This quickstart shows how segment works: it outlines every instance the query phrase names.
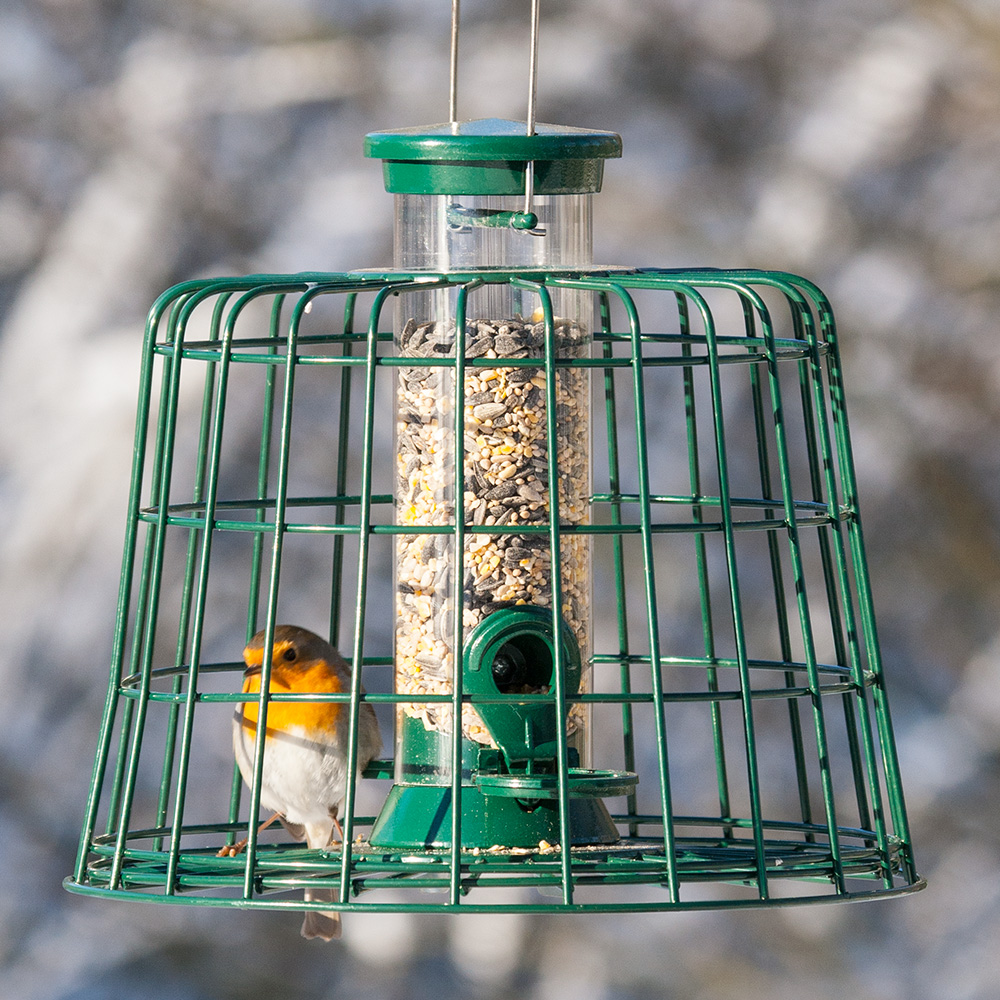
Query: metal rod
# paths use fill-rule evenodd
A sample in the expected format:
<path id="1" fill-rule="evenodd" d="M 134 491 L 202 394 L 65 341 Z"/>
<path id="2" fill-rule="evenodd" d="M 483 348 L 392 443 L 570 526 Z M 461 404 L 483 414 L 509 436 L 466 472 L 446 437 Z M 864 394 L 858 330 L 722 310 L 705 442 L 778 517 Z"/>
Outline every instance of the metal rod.
<path id="1" fill-rule="evenodd" d="M 625 582 L 625 556 L 623 535 L 615 535 L 613 539 L 613 552 L 615 571 L 620 683 L 624 694 L 632 694 L 629 646 L 628 615 Z M 619 443 L 615 381 L 615 369 L 605 366 L 604 374 L 608 461 L 609 468 L 608 481 L 611 494 L 617 496 L 621 494 L 621 480 L 619 468 Z M 623 752 L 626 771 L 635 771 L 635 732 L 634 717 L 631 704 L 623 701 L 622 710 Z M 612 333 L 611 303 L 608 292 L 600 294 L 601 331 L 606 334 Z M 616 526 L 622 523 L 622 501 L 614 500 L 611 506 L 611 523 Z M 628 816 L 632 817 L 638 814 L 636 793 L 633 789 L 627 797 Z M 613 345 L 607 338 L 603 344 L 603 356 L 605 360 L 613 357 Z M 638 836 L 638 823 L 629 818 L 629 836 Z"/>
<path id="2" fill-rule="evenodd" d="M 458 48 L 459 36 L 460 0 L 452 0 L 452 13 L 450 55 L 449 119 L 453 126 L 457 125 Z"/>
<path id="3" fill-rule="evenodd" d="M 540 0 L 532 0 L 531 10 L 529 78 L 529 86 L 526 128 L 526 135 L 531 136 L 535 135 L 536 119 L 538 47 Z M 525 215 L 531 213 L 534 189 L 534 160 L 528 160 L 525 166 L 525 188 L 524 211 Z"/>
<path id="4" fill-rule="evenodd" d="M 454 613 L 451 625 L 451 643 L 454 651 L 452 669 L 452 725 L 450 755 L 451 781 L 451 818 L 448 887 L 450 905 L 459 906 L 462 896 L 462 843 L 463 793 L 462 782 L 463 648 L 464 635 L 461 610 L 465 599 L 463 573 L 457 571 L 451 584 Z M 464 442 L 466 433 L 464 396 L 466 383 L 466 329 L 469 287 L 465 284 L 458 289 L 454 305 L 455 349 L 453 385 L 454 397 L 454 442 Z M 457 490 L 454 514 L 454 558 L 457 565 L 464 565 L 466 510 Z M 464 478 L 464 460 L 461 446 L 453 449 L 454 483 L 462 483 Z"/>
<path id="5" fill-rule="evenodd" d="M 376 295 L 370 311 L 366 343 L 364 394 L 365 406 L 362 442 L 361 496 L 358 513 L 359 523 L 358 575 L 356 592 L 353 648 L 346 765 L 349 778 L 346 782 L 343 803 L 341 870 L 338 901 L 348 902 L 353 862 L 351 846 L 356 819 L 354 814 L 357 785 L 360 700 L 362 687 L 362 671 L 364 656 L 365 624 L 371 542 L 371 524 L 374 428 L 378 357 L 378 331 L 381 312 L 391 291 L 391 287 L 383 287 Z"/>
<path id="6" fill-rule="evenodd" d="M 560 830 L 563 903 L 568 906 L 573 902 L 572 860 L 568 774 L 568 747 L 565 721 L 567 714 L 564 650 L 560 635 L 560 603 L 555 597 L 564 593 L 561 579 L 562 565 L 560 538 L 559 491 L 559 468 L 554 456 L 558 439 L 557 416 L 557 389 L 555 356 L 554 311 L 551 297 L 544 287 L 538 286 L 538 292 L 544 323 L 546 438 L 550 459 L 548 464 L 550 575 L 553 635 L 555 636 L 552 673 L 558 725 L 556 734 L 557 754 L 557 774 Z M 537 12 L 537 3 L 532 6 Z"/>
<path id="7" fill-rule="evenodd" d="M 539 19 L 540 0 L 532 0 L 531 16 L 529 77 L 529 87 L 526 135 L 531 136 L 535 134 L 536 114 L 537 80 Z"/>
<path id="8" fill-rule="evenodd" d="M 335 488 L 338 497 L 347 494 L 350 429 L 352 375 L 354 370 L 348 365 L 344 365 L 341 371 L 338 452 Z M 333 555 L 331 577 L 330 642 L 336 648 L 340 648 L 341 591 L 344 587 L 343 572 L 345 539 L 343 535 L 335 535 L 333 543 Z M 347 336 L 353 334 L 357 292 L 351 292 L 345 297 L 344 320 L 345 342 L 342 349 L 344 358 L 353 355 L 353 345 Z M 347 508 L 342 504 L 335 506 L 335 515 L 338 523 L 344 523 Z"/>
<path id="9" fill-rule="evenodd" d="M 705 532 L 696 532 L 695 547 L 698 587 L 702 619 L 703 648 L 707 662 L 711 664 L 706 671 L 707 686 L 711 694 L 719 693 L 715 636 L 713 628 L 713 609 L 708 562 L 709 558 Z M 692 498 L 704 497 L 699 446 L 695 369 L 692 364 L 683 368 L 684 409 L 687 428 L 688 475 Z M 720 817 L 728 817 L 732 813 L 722 711 L 719 700 L 713 699 L 711 710 L 712 727 Z M 690 303 L 685 295 L 675 292 L 674 296 L 678 314 L 678 328 L 682 336 L 691 337 Z M 692 505 L 692 517 L 695 524 L 705 524 L 704 507 L 700 502 Z M 693 361 L 691 342 L 683 342 L 682 357 Z M 733 827 L 728 823 L 723 825 L 723 837 L 731 837 Z"/>
<path id="10" fill-rule="evenodd" d="M 253 297 L 245 294 L 232 310 L 222 332 L 217 375 L 214 362 L 207 371 L 203 401 L 202 426 L 196 475 L 197 495 L 204 495 L 206 527 L 197 541 L 199 551 L 196 557 L 194 547 L 189 548 L 185 587 L 186 594 L 178 636 L 177 665 L 181 667 L 183 650 L 187 643 L 186 633 L 190 619 L 190 654 L 183 712 L 180 720 L 180 741 L 173 814 L 166 870 L 165 895 L 174 895 L 184 828 L 184 815 L 192 754 L 192 738 L 198 695 L 202 639 L 204 631 L 214 531 L 208 526 L 213 523 L 218 499 L 226 408 L 231 367 L 232 342 L 237 319 L 244 304 Z M 219 340 L 219 327 L 225 308 L 220 300 L 213 317 L 212 341 Z M 175 730 L 178 719 L 172 719 Z"/>

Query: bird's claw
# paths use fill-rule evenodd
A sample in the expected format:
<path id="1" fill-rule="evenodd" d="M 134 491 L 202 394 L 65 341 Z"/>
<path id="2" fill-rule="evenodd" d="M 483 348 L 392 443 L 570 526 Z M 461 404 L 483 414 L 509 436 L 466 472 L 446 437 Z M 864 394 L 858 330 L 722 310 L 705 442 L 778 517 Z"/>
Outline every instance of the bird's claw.
<path id="1" fill-rule="evenodd" d="M 223 846 L 217 853 L 216 857 L 234 857 L 241 853 L 247 846 L 248 840 L 246 838 L 234 844 Z"/>

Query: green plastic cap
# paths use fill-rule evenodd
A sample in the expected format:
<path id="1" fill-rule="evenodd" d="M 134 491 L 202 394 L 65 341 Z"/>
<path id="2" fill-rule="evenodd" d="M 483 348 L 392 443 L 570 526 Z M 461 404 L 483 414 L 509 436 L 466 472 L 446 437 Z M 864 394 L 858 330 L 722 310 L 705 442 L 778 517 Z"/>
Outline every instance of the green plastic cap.
<path id="1" fill-rule="evenodd" d="M 480 119 L 454 123 L 445 123 L 402 130 L 373 132 L 365 137 L 364 155 L 382 159 L 386 189 L 391 193 L 487 195 L 515 195 L 524 192 L 526 163 L 534 162 L 534 191 L 539 194 L 569 194 L 592 193 L 600 190 L 605 159 L 621 157 L 621 137 L 615 133 L 538 123 L 532 136 L 527 135 L 527 123 L 501 119 Z"/>

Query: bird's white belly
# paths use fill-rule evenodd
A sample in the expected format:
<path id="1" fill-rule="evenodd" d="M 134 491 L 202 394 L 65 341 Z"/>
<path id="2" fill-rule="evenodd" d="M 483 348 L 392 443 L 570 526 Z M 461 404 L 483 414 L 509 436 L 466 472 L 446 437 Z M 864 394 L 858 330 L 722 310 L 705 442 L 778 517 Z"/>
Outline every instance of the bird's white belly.
<path id="1" fill-rule="evenodd" d="M 304 727 L 295 726 L 268 736 L 265 741 L 260 803 L 266 808 L 282 814 L 288 821 L 298 824 L 325 824 L 331 822 L 331 812 L 343 801 L 346 785 L 346 759 L 341 748 L 313 739 Z M 247 787 L 252 786 L 255 730 L 241 724 L 241 715 L 237 711 L 233 725 L 233 737 L 235 757 Z"/>

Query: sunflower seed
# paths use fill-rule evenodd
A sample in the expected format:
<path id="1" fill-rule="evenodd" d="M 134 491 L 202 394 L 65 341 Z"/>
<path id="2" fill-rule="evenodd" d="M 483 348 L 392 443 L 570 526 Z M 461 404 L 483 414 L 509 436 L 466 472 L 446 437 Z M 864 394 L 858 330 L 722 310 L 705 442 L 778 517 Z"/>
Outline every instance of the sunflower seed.
<path id="1" fill-rule="evenodd" d="M 485 402 L 473 407 L 473 416 L 480 421 L 491 420 L 506 413 L 507 409 L 506 404 L 498 402 Z"/>

